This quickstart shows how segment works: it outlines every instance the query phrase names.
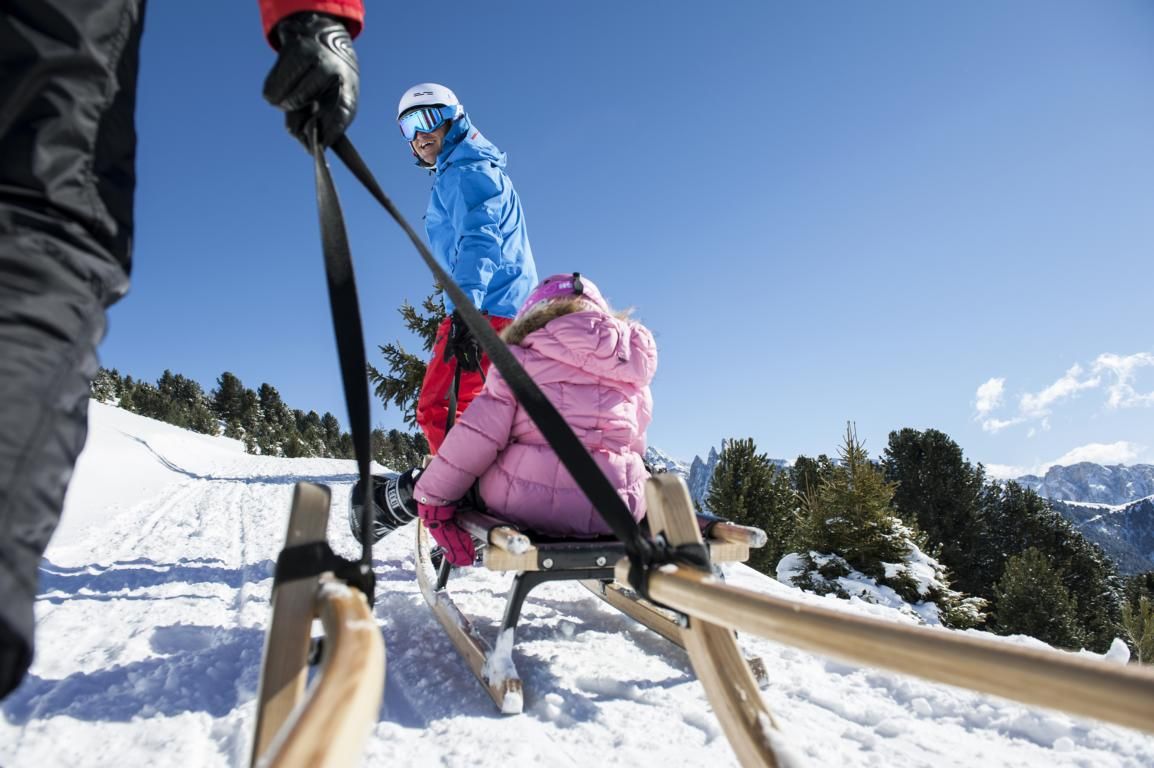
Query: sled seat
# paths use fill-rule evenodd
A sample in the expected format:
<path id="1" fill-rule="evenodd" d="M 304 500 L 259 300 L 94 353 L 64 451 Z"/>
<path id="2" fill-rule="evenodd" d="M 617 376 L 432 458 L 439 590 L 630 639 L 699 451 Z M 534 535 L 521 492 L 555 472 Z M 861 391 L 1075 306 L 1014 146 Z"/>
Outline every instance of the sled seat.
<path id="1" fill-rule="evenodd" d="M 461 509 L 454 520 L 479 541 L 488 544 L 483 549 L 483 566 L 495 571 L 540 572 L 562 572 L 571 570 L 608 569 L 610 579 L 615 562 L 626 556 L 624 544 L 611 535 L 594 538 L 560 538 L 520 529 L 481 511 L 473 509 Z M 712 516 L 698 514 L 697 521 L 714 563 L 747 561 L 751 548 L 763 547 L 767 540 L 765 532 L 757 528 L 737 524 Z M 571 578 L 590 578 L 575 575 Z"/>
<path id="2" fill-rule="evenodd" d="M 483 566 L 494 571 L 516 571 L 507 601 L 502 630 L 513 629 L 517 625 L 525 598 L 533 588 L 548 581 L 581 580 L 591 587 L 594 582 L 602 583 L 601 593 L 613 581 L 615 564 L 626 555 L 624 544 L 613 536 L 581 539 L 559 538 L 519 529 L 506 522 L 473 508 L 458 509 L 455 521 L 475 538 L 488 545 L 481 548 Z M 763 530 L 730 522 L 710 515 L 697 514 L 697 523 L 710 552 L 711 562 L 743 562 L 749 558 L 750 549 L 764 546 L 768 538 Z M 436 590 L 444 589 L 451 569 L 446 560 L 438 566 Z"/>

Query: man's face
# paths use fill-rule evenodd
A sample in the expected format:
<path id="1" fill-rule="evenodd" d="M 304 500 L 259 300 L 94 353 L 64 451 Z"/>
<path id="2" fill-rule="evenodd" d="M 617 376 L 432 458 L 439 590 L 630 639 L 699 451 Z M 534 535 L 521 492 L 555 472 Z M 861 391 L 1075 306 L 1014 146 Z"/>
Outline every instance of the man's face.
<path id="1" fill-rule="evenodd" d="M 442 147 L 444 138 L 451 124 L 450 120 L 428 133 L 418 131 L 411 143 L 412 149 L 421 160 L 428 165 L 434 165 Z"/>

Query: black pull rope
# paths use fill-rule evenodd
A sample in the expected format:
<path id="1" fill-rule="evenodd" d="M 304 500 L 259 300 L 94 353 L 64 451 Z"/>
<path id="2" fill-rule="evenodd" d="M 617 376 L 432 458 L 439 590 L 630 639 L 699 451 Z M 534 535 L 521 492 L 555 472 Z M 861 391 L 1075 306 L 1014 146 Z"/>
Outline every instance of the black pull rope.
<path id="1" fill-rule="evenodd" d="M 353 568 L 346 568 L 341 575 L 365 594 L 371 606 L 375 601 L 375 580 L 371 560 L 372 537 L 373 483 L 371 472 L 371 416 L 364 340 L 352 261 L 342 211 L 323 148 L 317 140 L 314 131 L 312 145 L 315 173 L 318 211 L 330 306 L 354 451 L 366 501 L 362 506 L 361 533 L 362 554 L 360 562 Z"/>
<path id="2" fill-rule="evenodd" d="M 331 147 L 346 166 L 405 232 L 493 363 L 505 378 L 517 398 L 572 476 L 617 537 L 623 542 L 632 565 L 630 579 L 633 587 L 644 594 L 647 569 L 656 563 L 677 560 L 699 566 L 708 563 L 708 555 L 696 548 L 691 550 L 675 549 L 662 542 L 653 542 L 646 538 L 623 501 L 564 419 L 545 397 L 539 388 L 450 275 L 440 266 L 416 233 L 378 184 L 347 136 L 343 136 Z"/>
<path id="3" fill-rule="evenodd" d="M 455 366 L 452 385 L 448 394 L 448 410 L 446 418 L 446 425 L 445 430 L 447 435 L 454 425 L 457 411 L 461 377 L 461 370 L 459 361 Z"/>

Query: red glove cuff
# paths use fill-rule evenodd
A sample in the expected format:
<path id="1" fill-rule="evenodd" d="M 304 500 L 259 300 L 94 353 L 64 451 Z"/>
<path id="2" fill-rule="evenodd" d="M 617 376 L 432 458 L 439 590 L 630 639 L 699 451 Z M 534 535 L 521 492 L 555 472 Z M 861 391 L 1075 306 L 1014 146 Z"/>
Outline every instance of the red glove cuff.
<path id="1" fill-rule="evenodd" d="M 421 520 L 427 524 L 431 522 L 445 522 L 453 519 L 455 515 L 455 507 L 451 506 L 444 506 L 434 505 L 418 502 L 418 514 Z"/>

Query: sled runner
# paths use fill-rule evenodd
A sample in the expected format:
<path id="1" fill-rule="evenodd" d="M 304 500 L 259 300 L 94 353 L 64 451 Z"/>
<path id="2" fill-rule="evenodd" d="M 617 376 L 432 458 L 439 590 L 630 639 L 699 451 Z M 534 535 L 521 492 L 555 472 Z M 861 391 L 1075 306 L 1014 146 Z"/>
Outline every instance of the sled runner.
<path id="1" fill-rule="evenodd" d="M 515 631 L 526 596 L 537 586 L 548 581 L 578 581 L 615 608 L 685 649 L 686 617 L 643 600 L 627 587 L 614 583 L 614 565 L 626 555 L 623 543 L 612 537 L 593 539 L 561 539 L 519 530 L 504 522 L 474 509 L 459 510 L 454 521 L 485 545 L 479 548 L 482 565 L 490 570 L 515 573 L 495 645 L 490 645 L 455 604 L 446 586 L 452 569 L 447 561 L 435 559 L 430 538 L 423 524 L 419 524 L 417 537 L 418 579 L 423 595 L 457 650 L 504 714 L 520 714 L 523 704 L 523 687 L 512 658 Z M 765 545 L 765 532 L 709 516 L 697 515 L 698 527 L 707 540 L 713 562 L 741 562 L 748 559 L 750 548 Z M 767 680 L 763 660 L 755 657 L 745 660 L 760 684 Z"/>

